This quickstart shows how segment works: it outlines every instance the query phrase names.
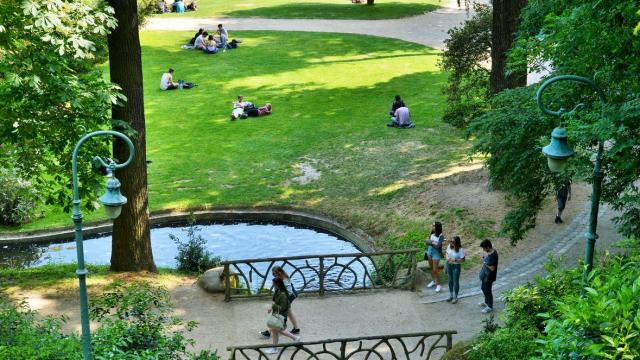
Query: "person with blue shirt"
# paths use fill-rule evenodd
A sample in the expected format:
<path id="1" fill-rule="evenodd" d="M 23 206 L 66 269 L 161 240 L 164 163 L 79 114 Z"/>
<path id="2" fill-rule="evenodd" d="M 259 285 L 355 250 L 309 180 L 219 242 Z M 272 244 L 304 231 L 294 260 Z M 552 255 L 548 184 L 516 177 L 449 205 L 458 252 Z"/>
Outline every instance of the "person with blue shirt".
<path id="1" fill-rule="evenodd" d="M 489 313 L 493 311 L 493 303 L 492 284 L 496 281 L 498 264 L 498 253 L 493 247 L 491 243 L 487 238 L 480 243 L 480 247 L 484 250 L 486 254 L 483 258 L 483 264 L 479 276 L 481 283 L 481 289 L 484 295 L 484 301 L 477 304 L 483 308 L 482 313 Z"/>

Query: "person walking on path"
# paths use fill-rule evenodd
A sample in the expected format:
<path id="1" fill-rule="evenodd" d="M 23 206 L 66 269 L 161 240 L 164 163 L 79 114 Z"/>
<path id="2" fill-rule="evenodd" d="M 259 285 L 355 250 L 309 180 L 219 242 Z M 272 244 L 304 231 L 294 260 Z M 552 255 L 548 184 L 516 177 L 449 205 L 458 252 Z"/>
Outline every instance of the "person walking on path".
<path id="1" fill-rule="evenodd" d="M 461 265 L 465 260 L 465 252 L 461 245 L 461 240 L 459 236 L 454 236 L 446 251 L 447 259 L 447 271 L 449 278 L 448 284 L 449 288 L 450 296 L 447 302 L 454 304 L 458 303 L 459 283 L 461 269 Z"/>
<path id="2" fill-rule="evenodd" d="M 272 305 L 268 310 L 268 314 L 278 314 L 285 318 L 281 327 L 269 324 L 269 329 L 272 335 L 272 341 L 273 345 L 278 345 L 279 341 L 279 335 L 281 334 L 290 338 L 295 342 L 300 342 L 301 337 L 292 334 L 286 330 L 287 312 L 289 308 L 289 303 L 287 291 L 283 280 L 275 276 L 272 281 L 275 291 L 272 300 Z M 264 353 L 271 354 L 279 353 L 278 352 L 277 348 L 267 348 Z"/>
<path id="3" fill-rule="evenodd" d="M 427 240 L 427 250 L 425 256 L 430 266 L 432 277 L 432 281 L 426 286 L 429 288 L 436 286 L 435 291 L 440 293 L 441 289 L 439 270 L 439 263 L 443 256 L 442 253 L 442 248 L 444 240 L 442 225 L 440 222 L 435 222 L 432 228 L 430 236 Z"/>
<path id="4" fill-rule="evenodd" d="M 493 247 L 491 242 L 487 239 L 486 239 L 481 242 L 480 247 L 484 250 L 486 254 L 483 258 L 483 264 L 479 276 L 481 283 L 481 289 L 484 295 L 484 301 L 479 303 L 478 305 L 483 308 L 482 313 L 489 313 L 493 311 L 493 299 L 492 288 L 493 282 L 495 282 L 497 277 L 498 261 L 498 253 Z"/>
<path id="5" fill-rule="evenodd" d="M 274 278 L 278 278 L 282 280 L 284 284 L 287 291 L 288 301 L 289 306 L 287 312 L 287 318 L 290 320 L 293 327 L 291 331 L 292 334 L 299 334 L 300 332 L 298 325 L 297 319 L 293 313 L 291 306 L 292 302 L 297 298 L 297 293 L 291 282 L 289 277 L 287 273 L 279 266 L 274 266 L 272 270 L 272 275 Z M 261 335 L 268 338 L 271 334 L 269 330 L 261 331 Z"/>
<path id="6" fill-rule="evenodd" d="M 557 212 L 555 222 L 557 224 L 564 223 L 561 217 L 567 201 L 571 199 L 571 180 L 569 179 L 565 180 L 556 193 L 557 208 Z"/>

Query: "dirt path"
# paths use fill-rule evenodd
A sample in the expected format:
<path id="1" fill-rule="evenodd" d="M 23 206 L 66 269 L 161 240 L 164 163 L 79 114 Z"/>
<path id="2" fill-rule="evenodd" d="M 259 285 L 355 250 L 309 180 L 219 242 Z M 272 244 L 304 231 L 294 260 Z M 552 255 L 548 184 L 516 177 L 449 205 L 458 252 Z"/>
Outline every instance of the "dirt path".
<path id="1" fill-rule="evenodd" d="M 434 48 L 442 49 L 444 41 L 447 37 L 447 31 L 465 20 L 469 14 L 465 8 L 458 8 L 456 0 L 442 0 L 440 9 L 420 15 L 406 18 L 386 20 L 324 20 L 302 19 L 272 19 L 250 18 L 226 18 L 222 19 L 208 18 L 176 18 L 156 17 L 149 19 L 145 27 L 146 30 L 175 30 L 194 31 L 200 28 L 213 29 L 217 24 L 222 23 L 231 31 L 238 30 L 267 30 L 290 31 L 323 32 L 362 34 L 399 39 L 420 44 Z"/>

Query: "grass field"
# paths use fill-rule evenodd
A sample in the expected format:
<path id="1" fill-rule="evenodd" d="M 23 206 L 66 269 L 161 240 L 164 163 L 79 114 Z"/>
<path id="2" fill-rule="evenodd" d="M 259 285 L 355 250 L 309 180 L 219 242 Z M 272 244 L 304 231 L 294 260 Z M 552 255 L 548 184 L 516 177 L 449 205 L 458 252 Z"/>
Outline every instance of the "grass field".
<path id="1" fill-rule="evenodd" d="M 440 0 L 376 0 L 374 6 L 368 6 L 364 4 L 352 4 L 350 0 L 302 0 L 298 1 L 284 0 L 260 0 L 256 1 L 236 0 L 197 0 L 198 10 L 194 12 L 189 12 L 182 14 L 165 14 L 161 16 L 216 17 L 216 18 L 233 17 L 289 18 L 308 19 L 388 19 L 412 16 L 435 10 L 439 7 Z M 167 4 L 173 1 L 168 0 Z"/>
<path id="2" fill-rule="evenodd" d="M 447 77 L 437 69 L 438 52 L 419 45 L 395 40 L 355 35 L 290 32 L 236 32 L 231 35 L 244 39 L 240 48 L 213 55 L 179 48 L 193 34 L 177 32 L 142 32 L 142 42 L 147 130 L 147 155 L 149 161 L 149 193 L 151 210 L 271 206 L 309 209 L 322 212 L 381 237 L 413 231 L 426 231 L 425 221 L 437 212 L 432 211 L 426 194 L 432 183 L 466 163 L 467 144 L 456 130 L 440 122 L 444 99 L 440 90 Z M 239 94 L 259 105 L 270 102 L 275 110 L 271 116 L 230 122 L 231 101 Z M 395 94 L 401 94 L 410 108 L 417 127 L 413 129 L 387 128 L 389 107 Z M 159 91 L 159 77 L 169 66 L 176 69 L 175 78 L 195 82 L 198 86 L 192 90 Z M 46 217 L 26 226 L 24 230 L 71 225 L 69 215 L 50 208 Z M 319 178 L 304 184 L 297 180 L 306 167 L 320 171 Z M 85 216 L 90 221 L 102 217 L 102 211 Z"/>

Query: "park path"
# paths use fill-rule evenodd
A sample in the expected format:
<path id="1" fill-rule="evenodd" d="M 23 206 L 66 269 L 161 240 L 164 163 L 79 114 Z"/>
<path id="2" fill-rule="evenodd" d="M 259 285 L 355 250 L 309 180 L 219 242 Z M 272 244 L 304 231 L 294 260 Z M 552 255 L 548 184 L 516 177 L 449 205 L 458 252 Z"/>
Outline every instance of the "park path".
<path id="1" fill-rule="evenodd" d="M 384 20 L 333 20 L 311 19 L 274 19 L 252 18 L 228 18 L 218 19 L 214 18 L 168 17 L 154 17 L 148 20 L 145 30 L 174 30 L 195 31 L 199 28 L 212 29 L 222 22 L 231 32 L 235 30 L 266 30 L 320 32 L 327 32 L 361 34 L 392 38 L 408 41 L 439 49 L 443 49 L 443 43 L 447 36 L 447 31 L 463 22 L 470 14 L 464 7 L 458 8 L 456 0 L 442 0 L 440 9 L 420 15 L 405 18 Z"/>

